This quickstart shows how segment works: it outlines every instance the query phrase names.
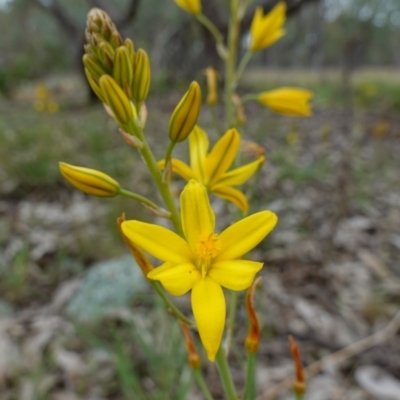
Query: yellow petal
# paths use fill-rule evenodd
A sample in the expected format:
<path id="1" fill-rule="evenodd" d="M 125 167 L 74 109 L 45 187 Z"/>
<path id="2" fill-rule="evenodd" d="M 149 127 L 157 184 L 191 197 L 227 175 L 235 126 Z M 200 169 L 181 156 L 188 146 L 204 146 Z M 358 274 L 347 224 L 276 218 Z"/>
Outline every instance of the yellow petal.
<path id="1" fill-rule="evenodd" d="M 214 213 L 210 205 L 206 188 L 201 184 L 194 180 L 190 180 L 182 192 L 180 197 L 181 211 L 182 225 L 185 236 L 188 243 L 194 254 L 196 254 L 199 242 L 208 238 L 214 233 L 215 223 L 215 218 Z"/>
<path id="2" fill-rule="evenodd" d="M 133 243 L 160 260 L 172 262 L 176 264 L 181 264 L 191 262 L 193 258 L 193 255 L 186 241 L 172 231 L 160 226 L 133 220 L 124 222 L 121 225 L 122 231 Z"/>
<path id="3" fill-rule="evenodd" d="M 297 88 L 287 87 L 277 89 L 260 93 L 258 97 L 259 102 L 275 111 L 286 115 L 297 116 L 311 116 L 311 108 L 309 102 L 313 95 L 312 91 Z"/>
<path id="4" fill-rule="evenodd" d="M 198 179 L 197 175 L 195 173 L 187 164 L 182 161 L 178 159 L 171 159 L 172 169 L 173 172 L 178 174 L 179 175 L 184 179 L 188 181 L 191 179 Z M 165 167 L 165 160 L 162 160 L 157 163 L 159 167 L 162 171 Z"/>
<path id="5" fill-rule="evenodd" d="M 244 194 L 240 190 L 227 186 L 217 186 L 212 188 L 212 192 L 217 196 L 234 204 L 242 211 L 246 214 L 248 211 L 249 205 L 248 207 L 248 202 Z"/>
<path id="6" fill-rule="evenodd" d="M 225 261 L 214 263 L 208 272 L 208 276 L 223 287 L 232 290 L 244 290 L 251 286 L 255 275 L 263 267 L 263 263 L 245 260 L 234 260 L 232 261 Z"/>
<path id="7" fill-rule="evenodd" d="M 237 186 L 241 185 L 251 178 L 253 174 L 257 171 L 260 165 L 265 161 L 265 157 L 262 156 L 254 162 L 247 164 L 241 167 L 228 172 L 223 175 L 218 182 L 217 185 L 230 186 Z"/>
<path id="8" fill-rule="evenodd" d="M 193 287 L 191 297 L 193 313 L 199 332 L 201 340 L 206 350 L 209 360 L 213 362 L 216 354 L 220 346 L 225 323 L 226 311 L 225 298 L 221 286 L 207 276 L 201 280 Z"/>
<path id="9" fill-rule="evenodd" d="M 206 133 L 203 129 L 196 125 L 189 137 L 190 164 L 192 169 L 200 179 L 200 182 L 205 183 L 205 161 L 207 154 L 209 143 L 208 137 Z"/>
<path id="10" fill-rule="evenodd" d="M 211 186 L 217 182 L 224 173 L 228 170 L 235 158 L 238 152 L 240 143 L 240 135 L 236 129 L 231 129 L 227 131 L 215 145 L 206 159 L 206 175 L 207 183 Z"/>
<path id="11" fill-rule="evenodd" d="M 193 264 L 189 263 L 180 264 L 178 265 L 170 263 L 166 263 L 161 266 L 150 271 L 147 275 L 148 279 L 160 281 L 166 290 L 174 296 L 181 296 L 187 292 L 201 279 L 201 275 L 198 269 Z"/>
<path id="12" fill-rule="evenodd" d="M 248 252 L 260 243 L 275 226 L 278 220 L 276 215 L 270 211 L 263 211 L 254 214 L 239 221 L 229 227 L 222 232 L 219 237 L 222 243 L 222 250 L 214 260 L 216 262 L 237 259 Z"/>

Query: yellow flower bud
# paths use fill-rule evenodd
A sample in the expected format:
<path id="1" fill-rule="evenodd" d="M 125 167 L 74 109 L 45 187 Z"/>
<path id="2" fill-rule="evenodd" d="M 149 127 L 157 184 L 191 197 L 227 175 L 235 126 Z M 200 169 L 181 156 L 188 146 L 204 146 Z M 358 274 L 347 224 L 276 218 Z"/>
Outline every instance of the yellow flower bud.
<path id="1" fill-rule="evenodd" d="M 202 11 L 201 1 L 199 0 L 175 0 L 175 3 L 180 7 L 186 11 L 193 15 L 197 15 L 201 13 Z"/>
<path id="2" fill-rule="evenodd" d="M 106 74 L 106 72 L 100 64 L 96 59 L 89 55 L 85 54 L 83 57 L 83 61 L 84 65 L 94 79 L 98 80 L 102 75 Z"/>
<path id="3" fill-rule="evenodd" d="M 126 40 L 125 38 L 125 42 L 124 44 L 127 49 L 129 53 L 129 55 L 132 65 L 134 65 L 135 58 L 134 60 L 135 54 L 135 50 L 134 45 L 131 39 L 127 38 Z"/>
<path id="4" fill-rule="evenodd" d="M 171 117 L 169 124 L 169 137 L 172 142 L 180 142 L 186 139 L 196 125 L 201 106 L 202 95 L 200 87 L 196 81 L 193 81 L 188 90 L 178 104 L 175 109 Z"/>
<path id="5" fill-rule="evenodd" d="M 207 67 L 205 71 L 206 76 L 207 80 L 207 84 L 208 92 L 206 101 L 208 105 L 212 106 L 216 104 L 218 100 L 217 82 L 219 73 L 214 68 L 210 67 Z"/>
<path id="6" fill-rule="evenodd" d="M 125 125 L 129 123 L 132 119 L 134 115 L 132 109 L 132 105 L 130 101 L 122 89 L 118 85 L 112 77 L 108 75 L 103 75 L 99 81 L 101 92 L 105 100 L 105 103 L 109 106 L 113 113 L 115 118 L 120 125 Z"/>
<path id="7" fill-rule="evenodd" d="M 114 59 L 113 75 L 114 79 L 123 90 L 124 90 L 128 97 L 130 97 L 130 88 L 132 83 L 133 75 L 133 68 L 128 49 L 124 46 L 121 46 L 116 49 Z"/>
<path id="8" fill-rule="evenodd" d="M 87 68 L 85 68 L 85 73 L 90 86 L 100 100 L 104 103 L 105 103 L 105 99 L 103 95 L 97 80 L 93 77 Z"/>
<path id="9" fill-rule="evenodd" d="M 115 52 L 112 46 L 107 42 L 102 41 L 98 46 L 98 51 L 100 59 L 102 64 L 105 69 L 111 72 L 113 69 L 114 60 L 114 56 Z"/>
<path id="10" fill-rule="evenodd" d="M 291 116 L 311 116 L 311 107 L 309 102 L 313 95 L 311 91 L 296 88 L 286 87 L 260 93 L 258 96 L 258 102 L 266 106 L 279 113 Z"/>
<path id="11" fill-rule="evenodd" d="M 102 197 L 113 197 L 119 194 L 120 187 L 119 183 L 109 176 L 99 171 L 92 169 L 72 165 L 61 162 L 59 164 L 60 170 L 65 179 L 78 189 L 85 193 L 95 196 Z"/>
<path id="12" fill-rule="evenodd" d="M 150 62 L 147 54 L 143 49 L 139 49 L 135 56 L 135 65 L 133 82 L 132 89 L 132 97 L 136 103 L 140 103 L 146 99 L 149 91 L 151 79 L 151 73 Z"/>

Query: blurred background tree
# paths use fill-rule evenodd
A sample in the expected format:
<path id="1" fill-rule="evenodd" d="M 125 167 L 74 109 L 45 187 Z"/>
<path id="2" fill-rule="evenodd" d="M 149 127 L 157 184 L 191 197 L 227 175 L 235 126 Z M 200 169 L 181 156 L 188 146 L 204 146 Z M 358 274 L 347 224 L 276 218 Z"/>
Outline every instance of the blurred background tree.
<path id="1" fill-rule="evenodd" d="M 133 37 L 136 45 L 149 50 L 155 75 L 176 79 L 190 78 L 208 65 L 218 67 L 219 63 L 212 38 L 199 24 L 179 9 L 172 0 L 164 2 L 161 8 L 158 0 L 116 0 L 111 3 L 99 0 L 1 0 L 0 24 L 4 33 L 0 39 L 0 89 L 4 92 L 20 80 L 43 77 L 55 72 L 70 71 L 80 66 L 86 12 L 92 7 L 102 7 L 113 17 L 123 34 Z M 400 46 L 400 2 L 396 0 L 287 0 L 289 18 L 288 35 L 268 51 L 257 55 L 253 61 L 253 66 L 304 68 L 321 68 L 342 66 L 352 68 L 362 65 L 375 66 L 400 66 L 400 56 L 397 50 Z M 227 24 L 223 2 L 209 0 L 203 4 L 205 14 L 225 33 Z M 242 43 L 245 48 L 248 30 L 254 7 L 261 4 L 267 12 L 277 0 L 254 1 L 253 8 L 243 22 L 242 31 Z"/>

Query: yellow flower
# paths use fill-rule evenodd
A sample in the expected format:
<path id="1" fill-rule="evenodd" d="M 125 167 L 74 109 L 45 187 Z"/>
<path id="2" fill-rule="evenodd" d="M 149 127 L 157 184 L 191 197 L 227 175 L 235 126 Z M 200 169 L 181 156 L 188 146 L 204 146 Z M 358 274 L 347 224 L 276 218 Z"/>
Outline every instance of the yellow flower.
<path id="1" fill-rule="evenodd" d="M 142 249 L 164 262 L 160 267 L 154 269 L 146 276 L 150 279 L 160 281 L 166 290 L 173 295 L 180 296 L 191 290 L 191 298 L 192 308 L 202 342 L 207 352 L 209 360 L 213 362 L 220 345 L 225 323 L 226 311 L 225 298 L 221 286 L 236 291 L 247 289 L 252 283 L 255 275 L 262 267 L 263 263 L 238 259 L 259 244 L 277 223 L 277 216 L 269 211 L 263 211 L 245 218 L 224 230 L 221 234 L 215 234 L 215 217 L 208 198 L 206 188 L 192 179 L 186 186 L 180 197 L 182 223 L 185 239 L 163 227 L 138 221 L 127 221 L 122 223 L 122 230 L 129 239 Z"/>
<path id="2" fill-rule="evenodd" d="M 282 27 L 286 19 L 286 3 L 281 1 L 264 17 L 262 6 L 257 7 L 253 19 L 250 30 L 250 41 L 249 50 L 252 52 L 256 52 L 265 48 L 271 45 L 285 35 L 286 31 Z"/>
<path id="3" fill-rule="evenodd" d="M 265 159 L 262 155 L 255 161 L 235 169 L 228 172 L 227 171 L 235 159 L 239 150 L 240 142 L 240 135 L 236 129 L 230 129 L 220 138 L 213 148 L 208 154 L 209 142 L 206 132 L 199 127 L 197 125 L 189 136 L 190 166 L 178 159 L 171 159 L 172 170 L 186 180 L 194 179 L 200 182 L 211 192 L 217 196 L 233 203 L 246 214 L 248 210 L 248 203 L 244 194 L 240 191 L 232 187 L 242 185 L 254 174 Z M 158 163 L 162 170 L 165 166 L 165 162 L 163 160 Z"/>
<path id="4" fill-rule="evenodd" d="M 201 1 L 199 0 L 175 0 L 175 3 L 180 7 L 186 11 L 193 15 L 197 15 L 201 13 L 202 11 Z"/>
<path id="5" fill-rule="evenodd" d="M 60 171 L 64 178 L 74 186 L 83 192 L 94 196 L 103 197 L 113 197 L 119 195 L 120 187 L 119 183 L 109 176 L 99 171 L 92 169 L 71 165 L 60 161 L 59 165 Z"/>
<path id="6" fill-rule="evenodd" d="M 258 96 L 258 102 L 266 106 L 279 113 L 292 116 L 311 116 L 311 107 L 309 103 L 310 99 L 313 97 L 313 93 L 307 90 L 289 87 L 285 87 L 260 93 Z"/>

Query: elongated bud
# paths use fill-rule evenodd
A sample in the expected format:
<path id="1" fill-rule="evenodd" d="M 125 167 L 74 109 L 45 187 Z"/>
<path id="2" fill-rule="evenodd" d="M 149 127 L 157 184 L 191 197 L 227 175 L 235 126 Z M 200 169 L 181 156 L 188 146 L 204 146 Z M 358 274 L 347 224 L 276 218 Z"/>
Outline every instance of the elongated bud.
<path id="1" fill-rule="evenodd" d="M 121 37 L 118 31 L 116 30 L 114 31 L 113 31 L 110 37 L 109 42 L 114 49 L 116 49 L 124 44 Z"/>
<path id="2" fill-rule="evenodd" d="M 59 165 L 60 171 L 64 178 L 74 186 L 83 192 L 94 196 L 103 197 L 113 197 L 119 194 L 120 187 L 119 183 L 109 176 L 97 170 L 76 166 L 60 162 Z"/>
<path id="3" fill-rule="evenodd" d="M 85 73 L 90 86 L 100 100 L 104 103 L 105 103 L 105 98 L 103 95 L 98 82 L 96 79 L 94 79 L 90 72 L 89 72 L 87 68 L 85 68 Z"/>
<path id="4" fill-rule="evenodd" d="M 175 0 L 175 3 L 180 7 L 189 13 L 195 16 L 196 15 L 200 14 L 202 11 L 201 1 L 199 0 Z"/>
<path id="5" fill-rule="evenodd" d="M 246 303 L 249 319 L 249 333 L 245 340 L 245 347 L 247 352 L 251 353 L 255 353 L 258 351 L 259 343 L 260 330 L 258 321 L 254 306 L 253 299 L 255 289 L 257 284 L 261 281 L 261 277 L 258 277 L 253 283 L 249 289 L 247 293 L 246 299 Z"/>
<path id="6" fill-rule="evenodd" d="M 101 92 L 105 100 L 105 103 L 109 106 L 113 113 L 115 118 L 119 124 L 124 125 L 128 124 L 132 120 L 133 116 L 132 104 L 122 89 L 118 85 L 112 77 L 107 75 L 103 75 L 99 81 Z"/>
<path id="7" fill-rule="evenodd" d="M 293 389 L 294 393 L 298 396 L 303 396 L 306 390 L 305 373 L 301 361 L 300 356 L 299 349 L 297 344 L 291 335 L 289 335 L 289 339 L 291 350 L 292 356 L 294 361 L 296 373 L 296 377 L 295 381 L 293 385 Z"/>
<path id="8" fill-rule="evenodd" d="M 129 248 L 132 254 L 138 265 L 142 271 L 145 277 L 147 277 L 147 275 L 154 267 L 147 257 L 144 252 L 129 239 L 123 232 L 121 228 L 121 224 L 125 221 L 125 212 L 117 220 L 117 222 L 121 236 Z"/>
<path id="9" fill-rule="evenodd" d="M 124 46 L 121 46 L 116 49 L 114 57 L 114 61 L 113 74 L 114 79 L 117 83 L 125 92 L 128 97 L 130 97 L 130 88 L 132 83 L 133 75 L 133 68 L 128 49 Z"/>
<path id="10" fill-rule="evenodd" d="M 150 62 L 147 54 L 143 49 L 139 49 L 135 56 L 135 65 L 133 82 L 132 89 L 132 97 L 136 103 L 141 103 L 147 98 L 150 86 L 151 78 L 151 73 Z"/>
<path id="11" fill-rule="evenodd" d="M 85 67 L 94 79 L 99 80 L 102 75 L 106 74 L 106 72 L 102 66 L 96 59 L 89 55 L 85 54 L 83 57 L 83 62 Z"/>
<path id="12" fill-rule="evenodd" d="M 169 124 L 169 137 L 172 142 L 180 142 L 186 139 L 195 126 L 200 112 L 202 96 L 200 87 L 197 82 L 193 81 L 188 90 L 178 104 L 175 109 L 171 117 Z"/>
<path id="13" fill-rule="evenodd" d="M 127 38 L 126 40 L 125 38 L 125 42 L 124 44 L 128 51 L 129 55 L 132 65 L 132 66 L 134 65 L 134 61 L 135 53 L 134 45 L 131 39 Z"/>
<path id="14" fill-rule="evenodd" d="M 197 352 L 191 335 L 188 327 L 184 322 L 180 321 L 181 328 L 182 328 L 185 340 L 187 350 L 188 354 L 188 362 L 189 366 L 193 369 L 198 369 L 201 365 L 201 361 L 200 357 Z"/>
<path id="15" fill-rule="evenodd" d="M 207 80 L 207 88 L 208 90 L 207 97 L 206 101 L 208 105 L 212 106 L 216 104 L 218 100 L 218 92 L 217 88 L 218 72 L 213 68 L 211 67 L 207 67 L 205 71 L 206 76 Z"/>
<path id="16" fill-rule="evenodd" d="M 103 66 L 106 70 L 111 71 L 113 70 L 114 58 L 115 51 L 114 50 L 112 46 L 107 42 L 102 41 L 98 46 L 98 51 L 101 62 Z"/>

